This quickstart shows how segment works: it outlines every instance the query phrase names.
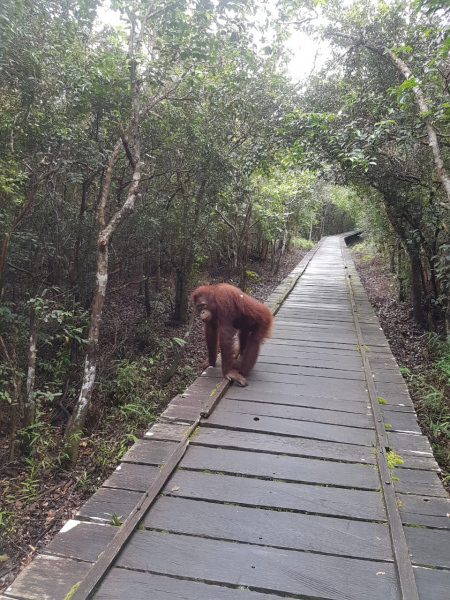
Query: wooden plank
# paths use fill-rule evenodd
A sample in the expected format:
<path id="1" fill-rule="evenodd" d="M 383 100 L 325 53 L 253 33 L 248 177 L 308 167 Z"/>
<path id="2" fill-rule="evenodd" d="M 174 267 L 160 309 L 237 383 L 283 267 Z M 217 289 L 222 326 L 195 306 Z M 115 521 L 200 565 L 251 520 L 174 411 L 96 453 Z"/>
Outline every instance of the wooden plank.
<path id="1" fill-rule="evenodd" d="M 433 569 L 415 568 L 414 572 L 420 597 L 421 600 L 446 600 L 449 598 L 450 582 L 450 572 Z"/>
<path id="2" fill-rule="evenodd" d="M 210 582 L 253 587 L 260 590 L 335 600 L 361 600 L 361 589 L 366 600 L 399 600 L 395 569 L 392 563 L 368 561 L 303 553 L 197 538 L 193 547 L 193 538 L 189 536 L 167 534 L 158 532 L 136 531 L 117 561 L 118 566 Z"/>
<path id="3" fill-rule="evenodd" d="M 369 405 L 366 399 L 353 399 L 351 400 L 335 398 L 323 398 L 311 395 L 302 395 L 298 393 L 288 392 L 284 393 L 259 390 L 254 389 L 254 386 L 243 388 L 236 386 L 232 386 L 225 397 L 239 400 L 265 402 L 284 405 L 299 406 L 329 410 L 337 410 L 350 413 L 360 413 L 365 414 Z"/>
<path id="4" fill-rule="evenodd" d="M 172 477 L 165 489 L 165 493 L 180 497 L 199 499 L 222 502 L 230 502 L 252 507 L 257 506 L 271 508 L 278 508 L 315 514 L 374 521 L 385 521 L 385 513 L 380 492 L 376 492 L 324 487 L 325 486 L 304 485 L 274 481 L 178 470 Z"/>
<path id="5" fill-rule="evenodd" d="M 80 519 L 100 521 L 106 523 L 111 523 L 111 515 L 116 515 L 120 522 L 124 522 L 127 517 L 142 495 L 136 492 L 111 488 L 105 488 L 101 487 L 79 510 L 76 516 Z"/>
<path id="6" fill-rule="evenodd" d="M 142 440 L 138 440 L 127 452 L 122 459 L 123 462 L 127 462 L 160 466 L 165 462 L 175 449 L 177 445 L 176 442 L 170 442 L 144 439 Z"/>
<path id="7" fill-rule="evenodd" d="M 217 414 L 228 413 L 244 414 L 254 416 L 265 416 L 320 423 L 324 423 L 369 429 L 374 429 L 373 421 L 371 413 L 366 407 L 366 414 L 359 414 L 344 412 L 337 410 L 325 410 L 312 408 L 288 406 L 276 404 L 255 402 L 247 402 L 239 400 L 224 398 L 216 410 Z"/>
<path id="8" fill-rule="evenodd" d="M 279 600 L 279 596 L 270 594 L 254 592 L 247 589 L 243 589 L 214 585 L 170 577 L 166 577 L 146 572 L 117 568 L 113 568 L 107 575 L 99 590 L 95 593 L 95 600 L 150 600 L 203 600 Z"/>
<path id="9" fill-rule="evenodd" d="M 91 562 L 95 562 L 117 532 L 117 527 L 73 520 L 69 520 L 50 543 L 43 551 L 46 555 L 47 554 Z"/>
<path id="10" fill-rule="evenodd" d="M 143 521 L 143 525 L 147 528 L 224 540 L 237 541 L 259 545 L 352 557 L 392 561 L 392 554 L 388 526 L 382 524 L 323 517 L 271 510 L 266 510 L 176 498 L 166 497 L 159 499 Z"/>
<path id="11" fill-rule="evenodd" d="M 404 468 L 400 469 L 396 468 L 393 472 L 394 477 L 398 477 L 399 481 L 394 481 L 394 486 L 396 491 L 405 494 L 413 494 L 425 496 L 429 496 L 447 498 L 448 495 L 442 484 L 441 480 L 436 472 L 407 469 Z"/>
<path id="12" fill-rule="evenodd" d="M 385 424 L 390 424 L 392 429 L 399 432 L 411 432 L 421 434 L 421 430 L 417 422 L 415 414 L 411 412 L 396 411 L 388 410 L 383 407 L 382 412 Z"/>
<path id="13" fill-rule="evenodd" d="M 286 375 L 281 375 L 259 372 L 254 376 L 252 372 L 248 378 L 250 388 L 256 391 L 261 391 L 280 393 L 297 393 L 303 395 L 309 395 L 318 397 L 339 398 L 343 398 L 351 400 L 359 400 L 367 398 L 364 382 L 356 381 L 346 381 L 330 378 Z"/>
<path id="14" fill-rule="evenodd" d="M 299 356 L 308 355 L 329 358 L 349 357 L 357 360 L 360 355 L 356 344 L 350 347 L 346 346 L 345 347 L 337 348 L 321 343 L 313 343 L 292 344 L 286 341 L 269 339 L 268 341 L 265 341 L 261 349 L 261 353 L 268 352 L 266 353 L 285 355 Z"/>
<path id="15" fill-rule="evenodd" d="M 90 563 L 77 561 L 65 558 L 45 555 L 38 555 L 18 576 L 6 592 L 8 596 L 22 600 L 64 600 L 75 584 L 81 581 L 91 567 Z"/>
<path id="16" fill-rule="evenodd" d="M 109 487 L 123 489 L 133 491 L 139 491 L 144 492 L 156 478 L 159 473 L 159 468 L 154 466 L 143 465 L 128 463 L 121 463 L 104 483 L 104 487 Z"/>
<path id="17" fill-rule="evenodd" d="M 361 370 L 346 370 L 311 366 L 289 365 L 278 364 L 269 362 L 259 362 L 251 373 L 256 374 L 259 372 L 278 374 L 283 374 L 299 376 L 305 376 L 329 378 L 333 378 L 343 380 L 349 380 L 364 381 L 364 375 Z"/>
<path id="18" fill-rule="evenodd" d="M 450 529 L 450 498 L 440 498 L 415 495 L 411 495 L 397 494 L 402 520 L 404 524 L 416 525 L 444 529 Z"/>
<path id="19" fill-rule="evenodd" d="M 243 432 L 231 430 L 206 428 L 201 427 L 191 440 L 191 445 L 197 445 L 264 452 L 269 453 L 318 458 L 322 458 L 344 462 L 375 464 L 375 458 L 370 447 L 299 438 L 271 435 L 261 433 Z"/>
<path id="20" fill-rule="evenodd" d="M 342 357 L 331 357 L 326 358 L 321 356 L 320 354 L 304 356 L 300 353 L 293 355 L 286 352 L 282 353 L 268 352 L 259 354 L 257 365 L 281 365 L 285 367 L 290 366 L 291 370 L 288 372 L 293 372 L 298 367 L 320 368 L 325 370 L 330 369 L 334 370 L 338 369 L 344 372 L 361 372 L 361 364 L 357 357 L 348 356 Z"/>
<path id="21" fill-rule="evenodd" d="M 413 563 L 419 565 L 433 567 L 438 567 L 450 569 L 450 530 L 444 530 L 424 529 L 412 527 L 405 527 L 404 530 L 409 549 L 411 553 Z"/>
<path id="22" fill-rule="evenodd" d="M 145 434 L 143 439 L 149 439 L 180 442 L 183 439 L 189 429 L 189 424 L 161 423 L 155 423 Z"/>
<path id="23" fill-rule="evenodd" d="M 374 467 L 367 465 L 358 465 L 339 463 L 329 461 L 304 459 L 304 458 L 245 451 L 198 447 L 190 447 L 179 466 L 183 469 L 215 471 L 220 473 L 237 474 L 297 482 L 331 485 L 361 489 L 377 490 L 380 486 L 378 475 Z"/>
<path id="24" fill-rule="evenodd" d="M 313 423 L 306 421 L 297 421 L 268 417 L 253 417 L 250 415 L 241 415 L 230 413 L 221 413 L 216 411 L 202 425 L 209 426 L 231 428 L 243 431 L 268 432 L 274 434 L 345 443 L 351 443 L 358 445 L 372 446 L 374 441 L 374 435 L 372 431 L 367 429 L 350 428 L 336 425 L 332 425 L 317 423 Z"/>
<path id="25" fill-rule="evenodd" d="M 402 453 L 401 457 L 403 461 L 403 464 L 397 466 L 399 468 L 416 469 L 434 471 L 439 473 L 441 471 L 440 468 L 433 457 L 428 456 L 424 456 L 406 453 Z"/>
<path id="26" fill-rule="evenodd" d="M 393 432 L 387 432 L 390 447 L 394 449 L 398 454 L 402 455 L 406 452 L 409 452 L 424 456 L 433 456 L 432 449 L 428 439 L 422 435 Z"/>
<path id="27" fill-rule="evenodd" d="M 329 340 L 308 339 L 304 340 L 288 340 L 282 337 L 272 337 L 270 341 L 270 345 L 280 345 L 285 347 L 300 348 L 324 348 L 330 350 L 344 351 L 347 352 L 357 351 L 357 344 L 355 340 L 352 344 L 345 343 L 347 344 Z"/>

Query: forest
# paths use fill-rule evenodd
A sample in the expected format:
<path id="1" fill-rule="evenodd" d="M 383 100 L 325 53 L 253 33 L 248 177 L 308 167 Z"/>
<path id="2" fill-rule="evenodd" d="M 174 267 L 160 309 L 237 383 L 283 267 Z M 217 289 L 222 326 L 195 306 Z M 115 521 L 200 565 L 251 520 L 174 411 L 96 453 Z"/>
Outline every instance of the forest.
<path id="1" fill-rule="evenodd" d="M 199 324 L 189 338 L 190 294 L 198 284 L 225 281 L 262 300 L 322 236 L 359 229 L 366 240 L 357 254 L 362 266 L 383 261 L 390 301 L 403 310 L 413 330 L 415 359 L 401 365 L 447 481 L 450 468 L 450 2 L 446 0 L 272 0 L 110 0 L 3 0 L 0 12 L 0 475 L 0 577 L 27 562 L 41 540 L 98 487 L 133 441 L 157 418 L 167 402 L 197 376 L 203 356 Z M 298 35 L 315 49 L 315 58 L 291 51 Z M 296 81 L 289 71 L 293 61 L 303 63 L 307 75 Z M 173 376 L 167 374 L 182 350 L 182 358 Z"/>

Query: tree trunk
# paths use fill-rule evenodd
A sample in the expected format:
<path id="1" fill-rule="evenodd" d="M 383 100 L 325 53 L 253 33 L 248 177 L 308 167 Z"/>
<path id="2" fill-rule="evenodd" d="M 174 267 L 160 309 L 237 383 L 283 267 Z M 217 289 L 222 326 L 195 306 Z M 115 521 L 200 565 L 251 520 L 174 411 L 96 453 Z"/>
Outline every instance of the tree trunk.
<path id="1" fill-rule="evenodd" d="M 72 465 L 76 462 L 78 455 L 78 449 L 80 436 L 83 429 L 92 395 L 96 376 L 96 360 L 100 328 L 108 278 L 108 245 L 101 245 L 100 243 L 97 258 L 96 289 L 94 295 L 91 311 L 90 325 L 84 370 L 82 388 L 77 402 L 71 417 L 66 427 L 64 438 L 70 462 Z"/>
<path id="2" fill-rule="evenodd" d="M 183 265 L 183 266 L 176 269 L 175 305 L 174 312 L 174 319 L 182 323 L 186 323 L 188 319 L 188 308 L 189 302 L 188 283 L 190 272 L 192 265 L 188 266 L 187 261 Z"/>
<path id="3" fill-rule="evenodd" d="M 27 393 L 24 408 L 23 428 L 25 429 L 22 439 L 21 449 L 24 454 L 29 455 L 31 451 L 31 432 L 25 430 L 34 424 L 35 420 L 36 405 L 34 397 L 36 362 L 36 313 L 34 301 L 30 306 L 30 332 L 28 358 L 27 387 Z"/>
<path id="4" fill-rule="evenodd" d="M 155 290 L 156 292 L 160 292 L 161 288 L 161 242 L 159 241 L 158 240 L 156 259 L 155 283 Z"/>
<path id="5" fill-rule="evenodd" d="M 414 245 L 410 250 L 411 281 L 411 288 L 413 307 L 413 315 L 414 319 L 417 324 L 423 324 L 422 294 L 421 262 L 420 260 L 419 249 L 418 245 Z"/>
<path id="6" fill-rule="evenodd" d="M 144 287 L 144 301 L 146 312 L 146 316 L 148 317 L 152 314 L 151 299 L 150 286 L 151 266 L 149 253 L 147 252 L 144 259 L 144 270 L 145 274 Z"/>
<path id="7" fill-rule="evenodd" d="M 403 251 L 402 247 L 399 242 L 397 245 L 397 275 L 398 285 L 399 301 L 404 302 L 406 297 L 405 292 L 405 287 L 403 273 L 402 271 L 403 267 Z"/>

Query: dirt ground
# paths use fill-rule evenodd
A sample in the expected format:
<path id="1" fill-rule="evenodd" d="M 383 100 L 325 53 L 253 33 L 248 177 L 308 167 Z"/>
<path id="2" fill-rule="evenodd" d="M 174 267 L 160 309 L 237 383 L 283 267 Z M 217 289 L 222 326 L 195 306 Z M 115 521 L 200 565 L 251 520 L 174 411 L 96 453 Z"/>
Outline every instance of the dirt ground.
<path id="1" fill-rule="evenodd" d="M 7 439 L 0 440 L 0 570 L 0 594 L 17 575 L 59 530 L 63 523 L 74 516 L 80 507 L 113 471 L 125 451 L 148 428 L 148 422 L 130 436 L 119 418 L 112 423 L 107 420 L 110 401 L 98 385 L 85 437 L 81 443 L 81 452 L 75 469 L 69 471 L 55 466 L 51 468 L 33 465 L 20 458 L 13 462 L 6 462 Z M 187 327 L 173 324 L 170 320 L 171 304 L 171 282 L 163 282 L 166 293 L 162 293 L 155 305 L 159 313 L 156 325 L 149 334 L 145 329 L 145 308 L 138 289 L 122 291 L 111 286 L 105 307 L 99 354 L 98 381 L 107 381 L 111 365 L 118 354 L 132 357 L 151 352 L 151 344 L 156 338 L 158 344 L 171 348 L 170 352 L 156 363 L 149 374 L 148 385 L 157 391 L 155 418 L 164 410 L 170 399 L 185 389 L 201 371 L 201 365 L 206 355 L 200 323 L 195 323 L 178 372 L 166 386 L 160 386 L 159 380 L 170 365 L 178 348 L 169 344 L 172 338 L 184 338 Z M 260 301 L 264 301 L 281 280 L 287 276 L 308 251 L 302 248 L 295 248 L 282 257 L 277 275 L 270 272 L 270 265 L 259 262 L 250 263 L 249 268 L 253 274 L 249 279 L 247 292 Z M 62 414 L 52 415 L 46 424 L 58 440 L 62 439 L 65 423 Z M 216 273 L 211 277 L 208 273 L 200 273 L 198 283 L 226 281 L 225 274 Z M 121 450 L 112 452 L 108 448 Z M 100 451 L 103 459 L 99 463 Z"/>

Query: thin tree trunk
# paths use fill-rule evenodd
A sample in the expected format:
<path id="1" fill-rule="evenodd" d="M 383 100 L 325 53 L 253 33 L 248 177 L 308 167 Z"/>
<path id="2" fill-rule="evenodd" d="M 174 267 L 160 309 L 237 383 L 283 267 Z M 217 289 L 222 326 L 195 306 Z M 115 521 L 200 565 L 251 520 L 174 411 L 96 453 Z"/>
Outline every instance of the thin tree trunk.
<path id="1" fill-rule="evenodd" d="M 158 240 L 156 259 L 155 285 L 155 290 L 156 292 L 160 292 L 161 288 L 161 242 L 159 241 Z"/>
<path id="2" fill-rule="evenodd" d="M 37 338 L 36 331 L 36 311 L 34 301 L 30 306 L 30 332 L 28 356 L 27 389 L 26 398 L 24 408 L 23 428 L 27 428 L 33 425 L 35 421 L 36 405 L 34 397 L 36 362 L 36 342 Z M 22 452 L 28 455 L 31 450 L 31 432 L 25 430 L 22 440 Z"/>
<path id="3" fill-rule="evenodd" d="M 100 243 L 97 258 L 96 288 L 92 304 L 90 324 L 82 387 L 79 397 L 65 431 L 65 441 L 70 463 L 73 464 L 77 461 L 80 435 L 84 426 L 89 406 L 92 396 L 96 375 L 96 362 L 100 328 L 108 278 L 108 245 L 101 245 Z"/>
<path id="4" fill-rule="evenodd" d="M 411 282 L 411 288 L 413 307 L 413 315 L 414 319 L 417 324 L 422 324 L 423 320 L 422 297 L 422 289 L 421 266 L 419 251 L 419 249 L 417 245 L 410 249 Z"/>
<path id="5" fill-rule="evenodd" d="M 405 299 L 405 288 L 403 272 L 403 251 L 402 247 L 400 243 L 398 243 L 397 248 L 397 275 L 398 285 L 399 301 L 404 303 Z"/>

